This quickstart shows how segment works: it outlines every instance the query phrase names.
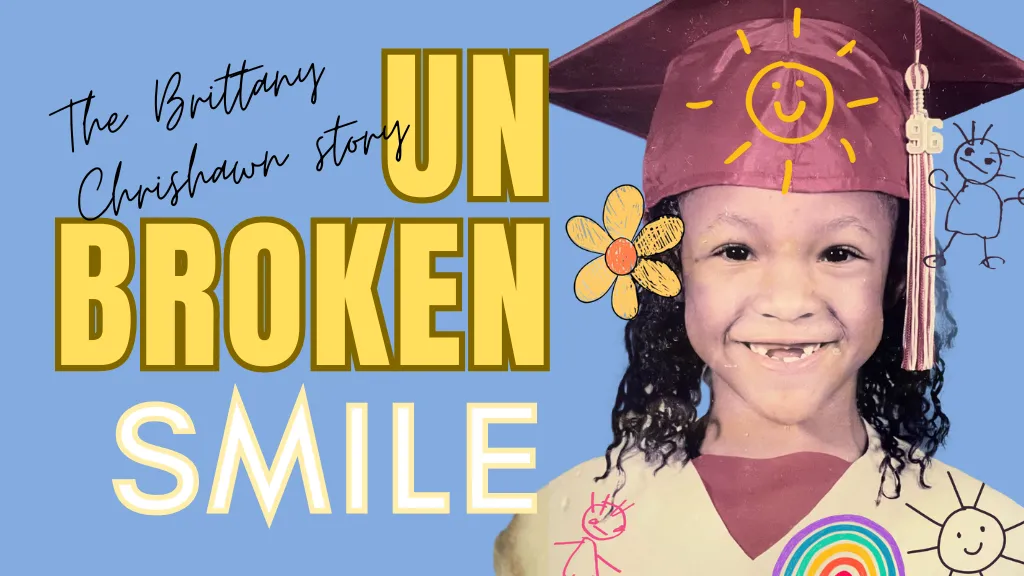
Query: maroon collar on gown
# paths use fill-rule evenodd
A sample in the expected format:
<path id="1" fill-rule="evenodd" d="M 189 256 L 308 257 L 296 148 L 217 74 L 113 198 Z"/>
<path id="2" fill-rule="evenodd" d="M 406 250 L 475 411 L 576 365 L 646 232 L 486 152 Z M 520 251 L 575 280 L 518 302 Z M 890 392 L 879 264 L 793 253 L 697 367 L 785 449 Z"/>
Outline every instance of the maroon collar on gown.
<path id="1" fill-rule="evenodd" d="M 756 459 L 730 456 L 702 455 L 692 461 L 718 513 L 731 536 L 749 558 L 755 559 L 783 538 L 799 522 L 810 513 L 817 504 L 831 489 L 852 463 L 838 457 L 821 453 L 801 452 L 768 459 Z"/>

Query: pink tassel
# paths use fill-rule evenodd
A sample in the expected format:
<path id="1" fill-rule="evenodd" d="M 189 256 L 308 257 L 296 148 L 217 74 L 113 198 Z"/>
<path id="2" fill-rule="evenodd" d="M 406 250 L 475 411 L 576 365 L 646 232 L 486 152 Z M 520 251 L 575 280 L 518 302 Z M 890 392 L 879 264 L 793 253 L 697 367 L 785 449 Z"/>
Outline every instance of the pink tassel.
<path id="1" fill-rule="evenodd" d="M 943 147 L 942 135 L 935 131 L 942 128 L 942 120 L 929 118 L 924 105 L 924 91 L 929 85 L 928 68 L 919 63 L 923 42 L 919 0 L 913 0 L 915 26 L 915 59 L 904 76 L 911 96 L 911 115 L 906 124 L 907 145 L 909 172 L 908 176 L 910 213 L 909 224 L 906 301 L 903 343 L 904 354 L 902 364 L 903 369 L 916 371 L 931 370 L 934 364 L 935 284 L 935 269 L 924 264 L 925 258 L 935 254 L 935 189 L 929 184 L 933 166 L 933 155 L 941 152 Z"/>
<path id="2" fill-rule="evenodd" d="M 925 257 L 935 254 L 935 191 L 928 180 L 934 166 L 932 155 L 942 152 L 942 137 L 934 130 L 942 128 L 942 120 L 929 118 L 924 107 L 924 90 L 928 85 L 928 69 L 916 61 L 906 72 L 906 82 L 911 92 L 912 114 L 906 125 L 907 149 L 909 156 L 909 190 L 910 208 L 908 248 L 905 326 L 903 341 L 904 353 L 902 367 L 906 370 L 930 370 L 934 365 L 935 281 L 935 269 L 924 264 Z"/>

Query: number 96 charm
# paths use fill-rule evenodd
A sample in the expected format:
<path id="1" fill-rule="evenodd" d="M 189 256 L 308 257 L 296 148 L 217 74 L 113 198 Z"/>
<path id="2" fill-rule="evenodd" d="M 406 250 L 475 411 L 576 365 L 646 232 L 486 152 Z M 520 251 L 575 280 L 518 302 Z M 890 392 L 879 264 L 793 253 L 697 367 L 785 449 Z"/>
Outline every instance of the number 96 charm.
<path id="1" fill-rule="evenodd" d="M 937 131 L 943 127 L 942 119 L 935 119 L 919 114 L 915 114 L 909 118 L 906 124 L 907 150 L 909 154 L 914 155 L 925 153 L 933 155 L 939 154 L 943 148 L 943 136 Z"/>

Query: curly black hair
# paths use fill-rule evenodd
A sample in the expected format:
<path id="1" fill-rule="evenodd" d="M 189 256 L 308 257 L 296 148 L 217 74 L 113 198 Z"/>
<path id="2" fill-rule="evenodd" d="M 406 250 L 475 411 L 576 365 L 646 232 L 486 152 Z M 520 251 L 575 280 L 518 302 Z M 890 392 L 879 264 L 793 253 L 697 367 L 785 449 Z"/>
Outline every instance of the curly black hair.
<path id="1" fill-rule="evenodd" d="M 615 466 L 621 474 L 624 455 L 641 451 L 649 464 L 660 460 L 655 473 L 674 459 L 684 464 L 698 455 L 708 427 L 708 417 L 700 417 L 697 410 L 702 398 L 702 375 L 705 365 L 692 347 L 684 327 L 684 290 L 677 298 L 667 298 L 641 290 L 638 314 L 625 325 L 625 342 L 629 363 L 621 380 L 611 416 L 613 439 L 605 451 L 606 471 L 594 480 L 606 479 L 612 468 L 612 453 L 619 448 Z M 901 484 L 900 476 L 909 463 L 919 466 L 919 482 L 925 487 L 924 471 L 949 432 L 949 420 L 942 410 L 939 396 L 943 387 L 945 366 L 939 351 L 952 345 L 957 325 L 947 309 L 948 287 L 940 268 L 936 276 L 936 334 L 935 365 L 931 371 L 906 371 L 902 367 L 908 215 L 908 203 L 901 200 L 896 212 L 896 228 L 887 279 L 883 334 L 879 346 L 858 373 L 857 402 L 860 415 L 877 430 L 886 456 L 881 471 L 878 497 L 899 498 Z M 679 197 L 667 197 L 650 210 L 645 220 L 652 221 L 665 216 L 679 216 Z M 654 256 L 681 277 L 681 251 L 677 248 Z M 886 479 L 891 474 L 895 487 L 895 495 L 884 494 Z"/>

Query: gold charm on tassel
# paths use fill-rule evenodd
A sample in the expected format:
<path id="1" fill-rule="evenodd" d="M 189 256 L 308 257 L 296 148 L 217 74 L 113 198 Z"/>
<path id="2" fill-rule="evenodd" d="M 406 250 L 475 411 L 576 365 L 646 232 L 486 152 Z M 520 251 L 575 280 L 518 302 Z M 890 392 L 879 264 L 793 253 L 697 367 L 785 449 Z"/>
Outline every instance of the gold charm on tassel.
<path id="1" fill-rule="evenodd" d="M 904 78 L 911 92 L 912 106 L 911 116 L 906 123 L 907 151 L 910 155 L 928 154 L 935 155 L 941 153 L 943 149 L 943 139 L 941 134 L 936 131 L 943 127 L 943 120 L 929 118 L 924 107 L 924 89 L 929 85 L 929 74 L 926 66 L 916 63 L 909 67 Z"/>
<path id="2" fill-rule="evenodd" d="M 930 118 L 925 114 L 915 114 L 906 122 L 906 135 L 908 139 L 907 152 L 912 155 L 926 154 L 935 155 L 941 153 L 943 149 L 943 136 L 935 130 L 940 130 L 943 126 L 943 120 Z"/>

